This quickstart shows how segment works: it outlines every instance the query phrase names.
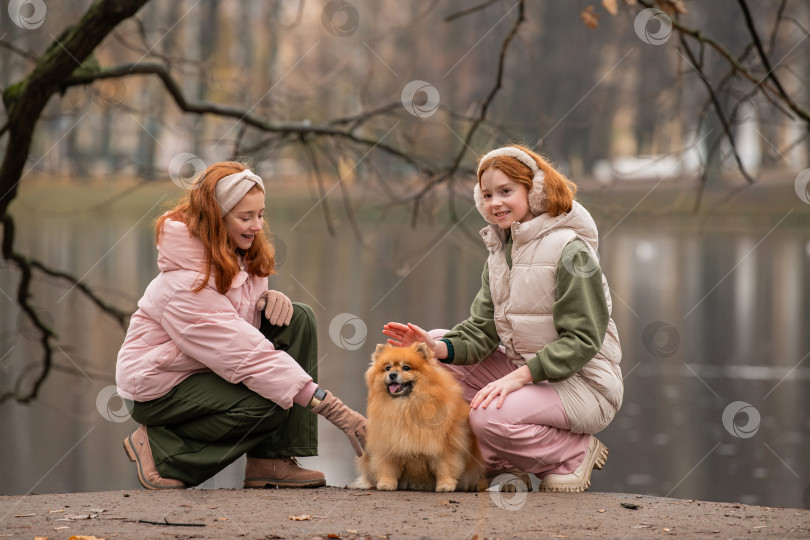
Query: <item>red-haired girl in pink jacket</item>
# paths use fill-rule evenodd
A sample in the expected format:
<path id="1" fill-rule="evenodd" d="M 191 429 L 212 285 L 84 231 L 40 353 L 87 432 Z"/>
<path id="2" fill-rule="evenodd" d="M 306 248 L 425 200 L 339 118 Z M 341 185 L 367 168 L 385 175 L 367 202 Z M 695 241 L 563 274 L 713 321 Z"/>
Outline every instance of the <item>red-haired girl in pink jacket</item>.
<path id="1" fill-rule="evenodd" d="M 307 305 L 291 302 L 283 293 L 267 290 L 267 278 L 274 270 L 274 250 L 265 235 L 264 207 L 265 193 L 262 179 L 239 162 L 221 162 L 208 167 L 195 181 L 183 200 L 156 221 L 159 275 L 148 286 L 133 316 L 117 360 L 116 377 L 118 392 L 131 406 L 131 417 L 142 425 L 123 442 L 128 458 L 136 463 L 139 481 L 147 489 L 183 488 L 201 483 L 247 452 L 244 487 L 314 487 L 326 485 L 323 473 L 300 468 L 294 457 L 317 455 L 317 422 L 313 412 L 324 416 L 346 433 L 359 456 L 365 441 L 365 419 L 317 384 L 317 335 L 314 315 Z"/>

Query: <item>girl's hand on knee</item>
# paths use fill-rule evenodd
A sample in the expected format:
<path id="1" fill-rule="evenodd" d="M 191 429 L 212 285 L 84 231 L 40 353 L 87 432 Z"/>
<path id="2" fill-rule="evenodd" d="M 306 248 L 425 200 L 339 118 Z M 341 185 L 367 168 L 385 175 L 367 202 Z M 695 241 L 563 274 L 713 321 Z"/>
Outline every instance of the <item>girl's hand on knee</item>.
<path id="1" fill-rule="evenodd" d="M 437 342 L 423 329 L 411 323 L 405 324 L 391 322 L 383 326 L 383 333 L 389 337 L 388 342 L 391 345 L 397 347 L 406 347 L 416 343 L 424 343 L 433 353 L 438 358 L 446 358 L 447 354 L 446 345 L 442 342 Z"/>
<path id="2" fill-rule="evenodd" d="M 476 394 L 470 404 L 471 408 L 476 409 L 480 404 L 484 409 L 497 397 L 496 408 L 501 408 L 507 395 L 512 392 L 521 388 L 532 381 L 531 373 L 528 367 L 524 365 L 507 375 L 499 379 L 488 384 Z"/>
<path id="3" fill-rule="evenodd" d="M 276 326 L 289 326 L 293 313 L 293 308 L 291 300 L 283 293 L 273 290 L 267 290 L 262 293 L 256 304 L 256 308 L 260 311 L 264 310 L 264 314 L 269 323 Z"/>

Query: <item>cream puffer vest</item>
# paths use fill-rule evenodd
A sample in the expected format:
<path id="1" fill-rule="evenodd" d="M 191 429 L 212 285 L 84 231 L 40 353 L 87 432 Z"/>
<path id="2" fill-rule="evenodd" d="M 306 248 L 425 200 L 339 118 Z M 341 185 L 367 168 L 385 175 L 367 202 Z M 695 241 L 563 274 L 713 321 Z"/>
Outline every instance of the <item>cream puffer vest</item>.
<path id="1" fill-rule="evenodd" d="M 598 269 L 598 233 L 593 219 L 584 207 L 574 201 L 572 211 L 554 217 L 544 214 L 524 223 L 513 223 L 511 231 L 513 242 L 511 271 L 507 264 L 505 255 L 506 235 L 498 226 L 491 225 L 480 231 L 489 252 L 488 263 L 490 287 L 497 331 L 509 359 L 517 366 L 522 366 L 547 344 L 559 338 L 553 322 L 552 310 L 556 297 L 556 275 L 564 247 L 573 239 L 580 238 L 588 246 L 593 263 L 576 269 L 571 261 L 562 261 L 565 268 L 586 278 Z M 578 433 L 596 433 L 606 427 L 621 406 L 623 394 L 623 382 L 620 368 L 621 350 L 616 326 L 611 316 L 601 349 L 579 372 L 567 379 L 551 383 L 558 393 L 565 408 L 572 431 Z M 612 302 L 607 281 L 603 275 L 602 280 L 609 313 L 612 313 Z"/>

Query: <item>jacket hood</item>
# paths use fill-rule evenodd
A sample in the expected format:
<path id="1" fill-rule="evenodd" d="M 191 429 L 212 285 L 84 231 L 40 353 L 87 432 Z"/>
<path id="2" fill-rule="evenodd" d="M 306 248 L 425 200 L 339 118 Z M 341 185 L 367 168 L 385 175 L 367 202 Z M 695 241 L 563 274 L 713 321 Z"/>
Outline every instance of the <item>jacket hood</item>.
<path id="1" fill-rule="evenodd" d="M 197 238 L 191 235 L 186 224 L 180 221 L 166 219 L 163 224 L 162 233 L 157 245 L 158 251 L 158 258 L 157 262 L 159 269 L 163 272 L 182 269 L 205 273 L 205 255 L 203 243 Z"/>
<path id="2" fill-rule="evenodd" d="M 537 237 L 545 235 L 556 229 L 565 228 L 571 229 L 584 240 L 598 253 L 598 231 L 595 223 L 589 212 L 578 202 L 574 201 L 571 211 L 552 217 L 544 213 L 529 221 L 522 223 L 516 222 L 512 224 L 511 230 L 513 241 L 517 244 L 526 243 Z M 494 224 L 482 229 L 481 234 L 485 242 L 490 249 L 497 248 L 499 243 L 506 243 L 506 232 Z"/>
<path id="3" fill-rule="evenodd" d="M 163 224 L 163 230 L 157 245 L 158 251 L 158 268 L 163 272 L 178 270 L 187 270 L 199 273 L 201 277 L 205 275 L 205 249 L 200 239 L 192 236 L 186 224 L 180 221 L 170 219 L 166 219 Z M 240 287 L 248 277 L 247 271 L 240 271 L 231 283 L 230 288 Z M 209 286 L 216 288 L 213 272 L 209 279 Z"/>

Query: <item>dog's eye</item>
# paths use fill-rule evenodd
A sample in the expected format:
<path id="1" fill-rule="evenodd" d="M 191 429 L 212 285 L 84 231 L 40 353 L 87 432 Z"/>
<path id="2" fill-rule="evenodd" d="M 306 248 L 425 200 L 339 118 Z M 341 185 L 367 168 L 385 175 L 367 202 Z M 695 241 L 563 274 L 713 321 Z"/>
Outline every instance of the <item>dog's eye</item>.
<path id="1" fill-rule="evenodd" d="M 390 370 L 392 366 L 388 365 L 385 368 L 386 371 L 390 371 Z"/>
<path id="2" fill-rule="evenodd" d="M 402 368 L 403 371 L 409 371 L 411 369 L 410 366 L 404 365 Z"/>

